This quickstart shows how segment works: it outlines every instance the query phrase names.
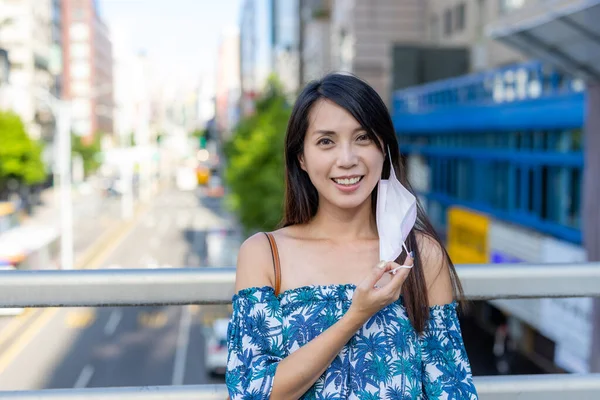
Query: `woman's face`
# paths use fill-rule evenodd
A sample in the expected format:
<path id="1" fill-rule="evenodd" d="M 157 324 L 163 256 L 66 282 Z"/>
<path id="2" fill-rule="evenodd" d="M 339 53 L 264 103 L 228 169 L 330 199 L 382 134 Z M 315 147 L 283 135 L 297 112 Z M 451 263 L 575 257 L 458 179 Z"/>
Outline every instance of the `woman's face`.
<path id="1" fill-rule="evenodd" d="M 325 202 L 343 209 L 350 209 L 362 205 L 366 200 L 370 200 L 370 196 L 380 178 L 384 161 L 384 156 L 375 142 L 370 139 L 367 133 L 348 111 L 329 100 L 321 99 L 314 104 L 309 114 L 309 126 L 304 139 L 304 149 L 299 158 L 302 169 L 308 173 L 311 181 L 319 193 L 320 207 Z"/>

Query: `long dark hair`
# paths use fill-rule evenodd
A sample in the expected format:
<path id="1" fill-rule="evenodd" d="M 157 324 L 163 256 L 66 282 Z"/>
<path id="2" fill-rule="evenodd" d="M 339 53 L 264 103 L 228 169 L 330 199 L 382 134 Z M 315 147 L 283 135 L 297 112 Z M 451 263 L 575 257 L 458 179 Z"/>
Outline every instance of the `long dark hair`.
<path id="1" fill-rule="evenodd" d="M 392 162 L 397 178 L 414 195 L 414 191 L 407 179 L 405 164 L 401 161 L 398 142 L 390 115 L 382 99 L 372 87 L 357 77 L 349 74 L 329 74 L 319 80 L 310 82 L 299 95 L 295 103 L 288 123 L 285 141 L 285 155 L 286 175 L 284 215 L 280 227 L 308 223 L 316 214 L 318 207 L 318 192 L 311 182 L 308 175 L 300 166 L 299 157 L 303 152 L 303 145 L 309 122 L 309 112 L 318 99 L 327 99 L 346 109 L 360 124 L 378 147 L 383 140 L 382 154 L 386 154 L 385 149 L 389 146 Z M 418 332 L 423 331 L 429 315 L 427 288 L 421 262 L 422 258 L 417 243 L 416 232 L 421 232 L 437 242 L 442 250 L 449 266 L 455 297 L 462 297 L 463 291 L 453 264 L 441 240 L 425 214 L 421 205 L 417 200 L 417 221 L 407 240 L 406 246 L 414 252 L 414 266 L 403 286 L 402 296 L 410 321 Z M 385 157 L 381 178 L 388 179 L 390 170 L 389 158 Z M 375 215 L 377 200 L 377 191 L 375 187 L 371 195 L 372 214 Z M 401 264 L 407 255 L 403 253 L 396 261 Z"/>

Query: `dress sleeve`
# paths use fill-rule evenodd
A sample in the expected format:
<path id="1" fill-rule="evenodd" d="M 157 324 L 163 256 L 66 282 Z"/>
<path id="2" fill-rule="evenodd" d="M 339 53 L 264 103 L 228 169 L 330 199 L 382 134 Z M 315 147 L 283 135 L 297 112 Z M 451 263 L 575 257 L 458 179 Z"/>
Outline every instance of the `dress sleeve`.
<path id="1" fill-rule="evenodd" d="M 477 400 L 478 396 L 473 382 L 471 368 L 464 345 L 456 309 L 457 302 L 440 306 L 431 306 L 429 320 L 424 331 L 419 338 L 422 361 L 423 392 L 426 399 L 462 399 Z"/>
<path id="2" fill-rule="evenodd" d="M 234 296 L 232 300 L 232 314 L 228 328 L 228 353 L 226 375 L 226 384 L 231 400 L 246 399 L 269 399 L 272 389 L 274 376 L 279 362 L 285 357 L 283 343 L 282 320 L 282 313 L 279 301 L 270 287 L 244 289 Z"/>

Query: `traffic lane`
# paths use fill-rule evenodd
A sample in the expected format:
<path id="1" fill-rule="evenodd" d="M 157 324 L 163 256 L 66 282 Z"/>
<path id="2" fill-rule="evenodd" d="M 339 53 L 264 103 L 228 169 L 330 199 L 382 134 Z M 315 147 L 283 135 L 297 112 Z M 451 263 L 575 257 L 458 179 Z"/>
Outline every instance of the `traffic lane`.
<path id="1" fill-rule="evenodd" d="M 75 254 L 83 253 L 104 232 L 120 221 L 120 206 L 117 200 L 113 199 L 96 200 L 96 204 L 92 203 L 92 206 L 83 207 L 80 210 L 74 209 L 73 238 L 73 246 Z"/>
<path id="2" fill-rule="evenodd" d="M 97 324 L 91 326 L 71 344 L 69 351 L 65 354 L 61 363 L 56 366 L 45 387 L 50 388 L 114 387 L 123 386 L 170 385 L 172 381 L 178 333 L 178 321 L 181 315 L 182 307 L 122 307 L 97 310 L 101 316 Z"/>
<path id="3" fill-rule="evenodd" d="M 97 239 L 104 232 L 118 219 L 118 205 L 116 201 L 111 199 L 98 199 L 93 196 L 80 197 L 74 204 L 74 249 L 75 257 L 81 256 Z M 28 308 L 19 313 L 4 315 L 0 315 L 0 355 L 14 342 L 27 327 L 31 325 L 44 309 L 38 309 Z M 102 213 L 100 218 L 94 218 L 94 214 Z"/>
<path id="4" fill-rule="evenodd" d="M 92 318 L 83 316 L 74 319 L 88 321 L 79 327 L 86 330 L 78 336 L 54 344 L 45 350 L 33 353 L 23 353 L 12 367 L 19 377 L 30 377 L 19 387 L 19 380 L 12 378 L 5 379 L 16 384 L 7 389 L 20 389 L 50 387 L 74 387 L 71 385 L 82 385 L 93 384 L 92 379 L 95 371 L 90 366 L 90 361 L 94 359 L 89 351 L 102 337 L 101 323 L 94 323 L 88 326 L 89 321 L 99 321 L 97 316 L 102 313 L 102 309 L 98 309 L 95 313 L 96 317 Z M 198 226 L 204 224 L 211 219 L 206 217 L 211 215 L 193 219 L 179 212 L 177 205 L 178 201 L 185 199 L 184 203 L 189 203 L 189 197 L 174 194 L 170 196 L 160 197 L 159 200 L 167 200 L 173 207 L 167 207 L 167 212 L 162 208 L 153 208 L 151 215 L 162 218 L 162 223 L 164 233 L 170 233 L 172 238 L 179 241 L 167 246 L 171 261 L 179 253 L 173 245 L 181 241 L 181 250 L 188 247 L 173 227 L 183 223 L 171 224 L 176 220 L 184 222 L 194 220 Z M 130 233 L 123 240 L 105 264 L 111 266 L 118 262 L 130 266 L 138 265 L 140 255 L 147 251 L 148 229 L 156 236 L 156 229 L 150 226 L 143 226 L 138 223 Z M 39 334 L 26 349 L 43 349 L 43 338 L 49 337 L 58 338 L 64 336 L 56 326 L 56 331 L 49 329 L 44 329 L 43 335 Z M 203 345 L 195 339 L 202 339 L 201 330 L 197 330 L 197 325 L 190 323 L 190 333 L 193 328 L 195 333 L 191 333 L 188 340 L 190 348 L 197 348 Z M 70 356 L 65 356 L 65 350 L 61 360 L 55 359 L 56 355 L 55 349 L 61 349 L 65 343 L 70 343 L 78 349 L 71 351 Z M 194 368 L 192 381 L 207 382 L 201 365 Z M 128 355 L 127 359 L 120 358 L 119 362 L 123 364 L 140 365 L 140 355 Z M 145 339 L 148 350 L 140 353 L 148 353 L 160 339 L 142 335 Z M 100 363 L 96 379 L 107 379 L 106 374 L 102 373 L 103 364 Z M 125 313 L 122 328 L 127 326 L 127 321 L 138 320 Z M 186 357 L 186 363 L 200 362 L 203 358 L 192 358 Z M 36 359 L 35 365 L 23 363 L 23 359 Z M 157 373 L 162 376 L 169 376 L 173 377 L 173 370 L 170 374 L 165 371 Z M 136 381 L 129 379 L 125 385 L 135 385 Z M 106 355 L 102 350 L 98 350 L 100 359 Z M 179 218 L 172 215 L 174 210 L 178 211 Z M 168 362 L 164 362 L 162 367 L 168 369 Z M 186 369 L 183 373 L 184 379 L 188 379 Z M 49 371 L 58 370 L 56 374 L 49 375 Z M 53 365 L 52 370 L 47 367 L 50 361 Z M 107 315 L 103 317 L 108 320 L 111 316 Z M 52 321 L 56 323 L 57 317 Z M 163 235 L 162 239 L 169 235 Z M 138 361 L 126 361 L 131 359 Z"/>
<path id="5" fill-rule="evenodd" d="M 69 387 L 69 383 L 81 387 L 159 385 L 218 382 L 222 383 L 223 379 L 208 377 L 205 370 L 204 355 L 204 342 L 202 322 L 196 314 L 188 316 L 189 322 L 185 323 L 185 307 L 132 307 L 121 309 L 118 325 L 111 337 L 98 340 L 97 335 L 91 334 L 93 345 L 85 336 L 81 338 L 81 343 L 75 343 L 70 354 L 66 356 L 63 368 L 59 368 L 48 384 L 51 388 Z M 129 235 L 104 263 L 104 268 L 135 268 L 149 266 L 181 265 L 190 246 L 183 238 L 186 232 L 215 222 L 214 215 L 190 201 L 189 193 L 169 192 L 159 198 L 151 209 Z M 117 309 L 113 309 L 108 315 L 101 311 L 106 331 Z M 205 245 L 195 234 L 190 247 L 197 250 Z M 87 348 L 92 348 L 93 352 L 87 352 Z M 100 330 L 100 325 L 92 329 Z"/>
<path id="6" fill-rule="evenodd" d="M 95 316 L 89 312 L 84 316 L 79 315 L 80 309 L 44 308 L 31 324 L 0 356 L 0 390 L 19 390 L 40 389 L 45 387 L 46 380 L 56 366 L 62 362 L 64 354 L 69 351 L 70 343 L 76 341 L 81 333 L 81 324 L 88 324 L 93 323 Z"/>

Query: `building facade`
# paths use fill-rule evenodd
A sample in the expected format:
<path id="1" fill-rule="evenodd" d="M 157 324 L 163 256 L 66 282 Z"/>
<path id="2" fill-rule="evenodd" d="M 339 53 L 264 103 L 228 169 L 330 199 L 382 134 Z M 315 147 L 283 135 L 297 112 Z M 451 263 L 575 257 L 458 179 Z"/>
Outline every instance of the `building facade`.
<path id="1" fill-rule="evenodd" d="M 60 19 L 56 16 L 61 3 L 54 0 L 23 0 L 19 2 L 0 0 L 0 46 L 7 51 L 10 66 L 9 79 L 2 90 L 0 100 L 2 108 L 12 110 L 21 116 L 30 136 L 34 139 L 43 141 L 51 147 L 54 135 L 54 118 L 47 102 L 47 94 L 59 94 L 60 88 L 56 84 L 60 70 L 53 55 L 60 51 L 60 42 L 55 35 L 56 29 L 60 24 Z"/>
<path id="2" fill-rule="evenodd" d="M 392 49 L 394 44 L 401 43 L 419 45 L 424 43 L 426 26 L 422 23 L 427 7 L 427 2 L 420 0 L 342 0 L 333 2 L 331 18 L 331 68 L 335 71 L 343 71 L 353 73 L 370 83 L 388 105 L 390 103 L 392 67 Z"/>
<path id="3" fill-rule="evenodd" d="M 215 90 L 215 115 L 216 127 L 223 139 L 227 139 L 240 118 L 239 108 L 240 96 L 241 92 L 240 85 L 240 31 L 236 29 L 232 29 L 224 32 L 219 48 L 217 63 L 217 76 Z"/>
<path id="4" fill-rule="evenodd" d="M 64 98 L 71 101 L 72 123 L 74 132 L 91 140 L 96 132 L 113 134 L 113 80 L 112 71 L 113 67 L 112 46 L 109 36 L 108 28 L 102 20 L 95 0 L 64 0 L 62 16 L 63 24 L 63 68 L 64 72 L 63 93 Z"/>
<path id="5" fill-rule="evenodd" d="M 240 107 L 242 116 L 253 114 L 255 97 L 264 89 L 269 75 L 273 72 L 274 66 L 273 56 L 274 30 L 273 20 L 275 0 L 246 0 L 241 8 L 240 29 L 240 82 L 241 92 Z"/>

